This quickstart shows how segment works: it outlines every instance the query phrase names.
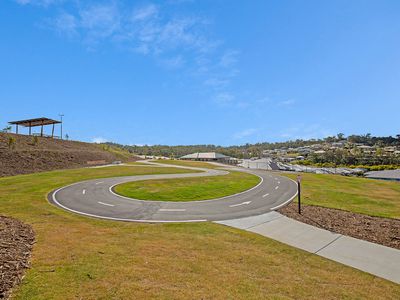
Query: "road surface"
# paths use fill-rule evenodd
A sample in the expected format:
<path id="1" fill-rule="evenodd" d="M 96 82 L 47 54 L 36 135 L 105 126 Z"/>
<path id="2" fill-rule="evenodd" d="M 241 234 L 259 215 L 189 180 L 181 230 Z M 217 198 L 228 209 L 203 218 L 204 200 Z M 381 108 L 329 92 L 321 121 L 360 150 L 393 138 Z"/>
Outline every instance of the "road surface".
<path id="1" fill-rule="evenodd" d="M 83 215 L 105 219 L 124 221 L 149 222 L 191 222 L 228 220 L 264 214 L 281 206 L 293 199 L 297 194 L 297 186 L 295 182 L 288 178 L 277 175 L 276 173 L 258 170 L 250 170 L 239 168 L 229 168 L 233 170 L 247 172 L 258 176 L 262 179 L 258 185 L 251 189 L 241 193 L 217 199 L 185 202 L 174 202 L 139 200 L 125 197 L 115 194 L 112 188 L 118 184 L 133 181 L 174 178 L 213 176 L 221 176 L 226 175 L 229 169 L 225 170 L 183 167 L 187 169 L 203 170 L 203 173 L 168 174 L 131 176 L 99 179 L 83 181 L 55 190 L 48 195 L 48 201 L 66 210 Z M 167 167 L 180 167 L 169 165 Z"/>

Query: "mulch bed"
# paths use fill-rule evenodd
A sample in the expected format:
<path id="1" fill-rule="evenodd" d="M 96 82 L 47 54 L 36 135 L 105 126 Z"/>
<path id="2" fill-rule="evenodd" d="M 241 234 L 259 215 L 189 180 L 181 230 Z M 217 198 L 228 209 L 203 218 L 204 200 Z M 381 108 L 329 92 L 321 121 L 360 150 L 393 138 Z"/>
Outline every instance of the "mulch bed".
<path id="1" fill-rule="evenodd" d="M 299 221 L 305 223 L 324 229 L 341 234 L 394 248 L 400 249 L 400 219 L 393 219 L 369 216 L 336 209 L 327 208 L 323 207 L 302 205 L 302 215 L 298 214 L 297 207 L 297 203 L 292 202 L 287 206 L 279 209 L 279 212 L 284 215 Z"/>
<path id="2" fill-rule="evenodd" d="M 0 216 L 0 299 L 7 299 L 10 295 L 12 288 L 21 282 L 25 269 L 29 267 L 29 260 L 33 245 L 35 241 L 34 232 L 31 226 L 23 223 L 16 219 L 3 216 Z"/>

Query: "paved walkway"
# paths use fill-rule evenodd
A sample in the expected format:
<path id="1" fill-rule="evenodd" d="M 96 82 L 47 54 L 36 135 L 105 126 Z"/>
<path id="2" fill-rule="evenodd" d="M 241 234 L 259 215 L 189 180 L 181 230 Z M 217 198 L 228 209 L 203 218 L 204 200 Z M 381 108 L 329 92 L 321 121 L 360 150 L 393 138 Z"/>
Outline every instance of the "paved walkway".
<path id="1" fill-rule="evenodd" d="M 325 230 L 294 220 L 274 211 L 258 216 L 215 222 L 222 224 L 260 234 L 273 239 L 332 260 L 355 268 L 400 284 L 400 250 L 395 249 L 335 233 Z"/>

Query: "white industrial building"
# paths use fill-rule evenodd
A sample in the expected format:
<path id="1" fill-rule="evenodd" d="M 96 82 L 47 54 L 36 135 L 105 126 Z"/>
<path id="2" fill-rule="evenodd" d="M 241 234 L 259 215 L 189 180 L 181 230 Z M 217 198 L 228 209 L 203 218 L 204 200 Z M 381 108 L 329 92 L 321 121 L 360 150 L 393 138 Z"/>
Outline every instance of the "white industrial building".
<path id="1" fill-rule="evenodd" d="M 200 153 L 202 152 L 197 152 L 195 153 L 189 154 L 181 157 L 180 159 L 185 160 L 204 161 L 213 161 L 224 162 L 226 163 L 236 159 L 219 153 L 213 152 L 208 152 Z"/>

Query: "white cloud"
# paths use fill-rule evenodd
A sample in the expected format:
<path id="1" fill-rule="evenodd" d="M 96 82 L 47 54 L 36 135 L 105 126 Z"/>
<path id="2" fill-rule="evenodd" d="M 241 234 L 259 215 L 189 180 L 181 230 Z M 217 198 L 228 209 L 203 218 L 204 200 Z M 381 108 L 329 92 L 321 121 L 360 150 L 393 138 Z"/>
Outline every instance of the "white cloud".
<path id="1" fill-rule="evenodd" d="M 235 50 L 227 50 L 222 56 L 219 63 L 221 66 L 227 68 L 227 67 L 231 67 L 237 63 L 238 59 L 239 51 Z"/>
<path id="2" fill-rule="evenodd" d="M 215 78 L 217 77 L 212 77 L 204 81 L 204 83 L 205 85 L 210 86 L 217 89 L 226 87 L 229 83 L 229 80 L 225 79 Z"/>
<path id="3" fill-rule="evenodd" d="M 60 3 L 66 1 L 64 0 L 16 0 L 14 1 L 21 5 L 31 5 L 44 6 L 48 6 L 48 5 Z"/>
<path id="4" fill-rule="evenodd" d="M 76 35 L 77 33 L 78 24 L 76 18 L 72 15 L 67 13 L 63 13 L 54 21 L 54 25 L 57 31 L 60 32 L 64 33 L 71 36 L 72 35 Z"/>
<path id="5" fill-rule="evenodd" d="M 255 128 L 250 128 L 238 132 L 233 135 L 233 138 L 236 139 L 241 139 L 254 135 L 258 130 Z"/>
<path id="6" fill-rule="evenodd" d="M 225 48 L 223 41 L 214 37 L 211 28 L 212 22 L 206 18 L 197 14 L 176 13 L 176 5 L 172 11 L 166 2 L 158 4 L 149 3 L 141 6 L 132 6 L 132 2 L 126 2 L 115 0 L 93 1 L 69 0 L 14 0 L 23 5 L 31 4 L 44 6 L 57 3 L 68 2 L 69 6 L 59 5 L 58 14 L 46 23 L 55 31 L 82 42 L 90 50 L 95 50 L 104 43 L 110 43 L 137 55 L 145 55 L 160 65 L 169 69 L 178 69 L 195 79 L 210 90 L 210 101 L 214 100 L 221 105 L 232 103 L 235 97 L 227 89 L 234 77 L 238 75 L 239 71 L 236 66 L 238 61 L 239 51 Z"/>
<path id="7" fill-rule="evenodd" d="M 108 140 L 102 137 L 94 137 L 93 139 L 92 137 L 92 142 L 94 143 L 101 144 L 99 143 L 104 143 L 108 142 Z"/>
<path id="8" fill-rule="evenodd" d="M 229 105 L 232 104 L 232 103 L 235 98 L 232 94 L 224 92 L 216 95 L 214 99 L 217 104 L 223 106 Z"/>
<path id="9" fill-rule="evenodd" d="M 72 30 L 78 32 L 84 42 L 94 44 L 105 39 L 125 45 L 130 49 L 134 49 L 136 53 L 146 54 L 151 54 L 155 56 L 165 55 L 170 56 L 179 54 L 183 55 L 192 56 L 207 53 L 216 49 L 221 43 L 220 41 L 208 38 L 209 34 L 207 28 L 209 23 L 206 19 L 195 16 L 182 16 L 177 17 L 169 15 L 165 10 L 161 12 L 161 7 L 151 4 L 135 8 L 130 16 L 124 12 L 129 9 L 115 1 L 108 1 L 98 4 L 78 5 L 73 9 L 68 12 L 64 12 L 55 17 L 52 24 L 57 31 L 70 35 Z M 55 0 L 41 0 L 44 1 L 57 1 Z M 22 1 L 34 1 L 32 0 L 19 0 Z M 230 61 L 228 57 L 224 59 Z"/>
<path id="10" fill-rule="evenodd" d="M 281 101 L 277 104 L 280 106 L 284 106 L 288 107 L 293 106 L 296 102 L 297 101 L 293 99 L 289 99 L 287 100 Z"/>
<path id="11" fill-rule="evenodd" d="M 90 6 L 84 9 L 79 12 L 80 18 L 80 26 L 86 34 L 86 42 L 95 43 L 102 39 L 110 37 L 117 33 L 120 28 L 120 13 L 118 7 L 114 4 L 102 4 L 98 5 Z"/>
<path id="12" fill-rule="evenodd" d="M 245 101 L 241 101 L 236 103 L 236 107 L 240 109 L 244 109 L 250 107 L 251 105 L 251 103 Z"/>
<path id="13" fill-rule="evenodd" d="M 27 5 L 25 4 L 29 4 L 33 1 L 31 0 L 15 0 L 18 4 Z"/>
<path id="14" fill-rule="evenodd" d="M 135 9 L 132 15 L 132 20 L 135 21 L 142 21 L 158 15 L 159 10 L 158 6 L 157 6 L 153 4 L 148 4 L 150 5 L 147 5 L 137 9 Z"/>
<path id="15" fill-rule="evenodd" d="M 84 43 L 92 47 L 102 40 L 109 38 L 113 38 L 119 32 L 121 24 L 121 17 L 119 9 L 115 3 L 106 3 L 102 4 L 88 5 L 83 7 L 79 7 L 75 13 L 63 12 L 54 18 L 51 23 L 52 27 L 58 32 L 69 36 L 73 35 L 81 37 Z"/>
<path id="16" fill-rule="evenodd" d="M 174 69 L 182 67 L 185 63 L 185 62 L 182 56 L 178 56 L 162 59 L 160 62 L 161 64 L 167 68 L 172 69 Z"/>
<path id="17" fill-rule="evenodd" d="M 295 140 L 293 139 L 303 139 L 305 140 L 315 138 L 322 138 L 328 136 L 334 135 L 330 129 L 327 129 L 323 127 L 319 124 L 304 124 L 300 123 L 295 126 L 294 126 L 287 128 L 280 133 L 279 136 L 283 138 Z"/>

